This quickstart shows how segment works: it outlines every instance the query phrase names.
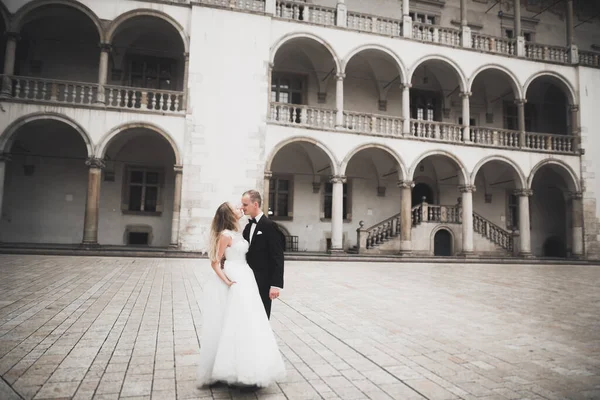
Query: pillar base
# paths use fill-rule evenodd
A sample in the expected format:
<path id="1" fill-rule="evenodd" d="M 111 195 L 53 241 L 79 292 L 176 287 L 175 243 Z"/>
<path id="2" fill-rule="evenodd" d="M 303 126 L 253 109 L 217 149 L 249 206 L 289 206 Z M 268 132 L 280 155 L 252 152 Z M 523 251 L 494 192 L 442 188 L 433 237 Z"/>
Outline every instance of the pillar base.
<path id="1" fill-rule="evenodd" d="M 521 252 L 517 255 L 522 258 L 526 258 L 529 259 L 534 258 L 533 254 L 530 252 Z"/>
<path id="2" fill-rule="evenodd" d="M 342 248 L 332 248 L 328 250 L 329 255 L 330 254 L 341 254 L 345 253 L 344 249 Z"/>
<path id="3" fill-rule="evenodd" d="M 467 251 L 469 252 L 463 252 L 459 254 L 461 257 L 468 258 L 478 258 L 478 255 L 471 251 Z"/>
<path id="4" fill-rule="evenodd" d="M 180 245 L 178 244 L 170 244 L 169 247 L 171 249 L 178 250 L 180 249 Z"/>
<path id="5" fill-rule="evenodd" d="M 82 241 L 82 244 L 81 242 L 80 247 L 89 248 L 96 248 L 100 247 L 99 243 L 96 241 Z"/>

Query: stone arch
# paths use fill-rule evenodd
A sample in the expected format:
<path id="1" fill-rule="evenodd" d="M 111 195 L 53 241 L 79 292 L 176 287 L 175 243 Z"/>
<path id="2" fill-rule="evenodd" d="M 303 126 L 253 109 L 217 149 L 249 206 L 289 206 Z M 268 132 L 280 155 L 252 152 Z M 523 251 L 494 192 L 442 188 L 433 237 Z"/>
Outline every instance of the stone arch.
<path id="1" fill-rule="evenodd" d="M 94 154 L 94 148 L 93 143 L 89 135 L 78 123 L 66 116 L 56 113 L 39 112 L 27 115 L 18 119 L 9 125 L 0 136 L 0 153 L 5 152 L 9 150 L 16 132 L 25 125 L 31 122 L 39 120 L 55 120 L 66 124 L 74 129 L 82 138 L 87 149 L 88 157 L 92 157 Z"/>
<path id="2" fill-rule="evenodd" d="M 581 192 L 581 185 L 579 180 L 576 174 L 570 166 L 564 162 L 560 160 L 556 159 L 545 159 L 536 164 L 533 169 L 532 169 L 527 181 L 527 187 L 531 189 L 533 181 L 537 172 L 545 165 L 555 165 L 562 169 L 570 178 L 570 180 L 565 180 L 571 191 L 576 192 Z"/>
<path id="3" fill-rule="evenodd" d="M 155 17 L 164 21 L 171 25 L 179 34 L 185 49 L 185 53 L 189 53 L 189 41 L 184 28 L 182 25 L 170 16 L 160 11 L 149 9 L 135 9 L 120 15 L 112 21 L 107 30 L 106 37 L 106 43 L 112 43 L 116 32 L 120 26 L 130 19 L 142 16 L 146 16 Z"/>
<path id="4" fill-rule="evenodd" d="M 524 99 L 527 95 L 530 84 L 538 78 L 545 76 L 553 77 L 562 84 L 558 86 L 563 88 L 561 89 L 566 89 L 566 93 L 569 104 L 573 105 L 577 103 L 576 99 L 577 99 L 576 93 L 573 87 L 566 78 L 565 79 L 562 75 L 552 71 L 541 71 L 529 77 L 525 84 L 523 88 L 523 93 Z"/>
<path id="5" fill-rule="evenodd" d="M 471 174 L 471 181 L 474 185 L 476 178 L 479 171 L 483 166 L 489 162 L 493 161 L 497 161 L 502 162 L 512 167 L 516 173 L 518 177 L 519 181 L 517 185 L 519 189 L 524 189 L 529 186 L 525 178 L 525 176 L 521 168 L 512 160 L 506 157 L 499 155 L 491 155 L 493 156 L 488 156 L 479 161 L 474 168 Z"/>
<path id="6" fill-rule="evenodd" d="M 464 73 L 458 64 L 454 61 L 444 56 L 438 55 L 428 55 L 416 61 L 412 66 L 410 70 L 409 74 L 407 78 L 407 82 L 412 82 L 413 75 L 418 68 L 420 66 L 424 63 L 431 60 L 436 60 L 441 61 L 449 65 L 456 73 L 461 89 L 461 91 L 465 92 L 468 86 L 466 78 Z"/>
<path id="7" fill-rule="evenodd" d="M 386 47 L 376 44 L 366 44 L 358 47 L 353 50 L 342 60 L 341 67 L 342 73 L 345 73 L 347 65 L 354 56 L 363 51 L 368 50 L 375 50 L 380 51 L 387 54 L 393 59 L 396 64 L 398 68 L 398 72 L 401 78 L 401 83 L 408 83 L 407 77 L 407 73 L 406 68 L 398 56 L 393 51 Z"/>
<path id="8" fill-rule="evenodd" d="M 271 171 L 272 163 L 275 157 L 282 148 L 290 144 L 297 142 L 307 142 L 312 144 L 321 149 L 328 157 L 330 161 L 332 169 L 332 175 L 338 175 L 339 167 L 337 160 L 333 153 L 325 145 L 318 141 L 312 138 L 308 137 L 303 137 L 299 136 L 287 139 L 277 144 L 271 151 L 266 159 L 265 171 Z"/>
<path id="9" fill-rule="evenodd" d="M 340 59 L 335 51 L 331 45 L 326 41 L 318 36 L 311 33 L 303 32 L 296 32 L 285 35 L 278 40 L 271 48 L 271 52 L 269 62 L 274 65 L 276 55 L 279 49 L 286 43 L 294 39 L 303 38 L 313 40 L 322 45 L 330 54 L 336 66 L 336 73 L 341 73 L 342 69 Z"/>
<path id="10" fill-rule="evenodd" d="M 14 16 L 11 26 L 11 30 L 15 32 L 20 32 L 25 20 L 25 18 L 29 13 L 38 8 L 48 5 L 61 5 L 73 8 L 85 14 L 92 22 L 96 26 L 101 44 L 105 42 L 106 36 L 102 23 L 96 14 L 89 8 L 80 2 L 73 0 L 35 0 L 26 4 L 20 8 Z"/>
<path id="11" fill-rule="evenodd" d="M 399 166 L 398 177 L 399 180 L 404 180 L 407 175 L 406 167 L 398 154 L 393 150 L 387 146 L 375 143 L 369 143 L 358 146 L 354 149 L 348 153 L 342 162 L 340 166 L 340 174 L 345 176 L 346 169 L 351 159 L 358 153 L 363 150 L 371 148 L 376 148 L 382 150 L 390 155 L 397 162 Z"/>
<path id="12" fill-rule="evenodd" d="M 5 3 L 0 2 L 0 16 L 2 19 L 4 23 L 5 29 L 8 31 L 9 28 L 11 28 L 11 14 L 8 10 L 4 4 Z"/>
<path id="13" fill-rule="evenodd" d="M 145 122 L 133 122 L 131 123 L 126 123 L 118 126 L 103 137 L 97 146 L 96 151 L 96 157 L 102 159 L 105 155 L 113 139 L 121 133 L 128 130 L 137 128 L 142 129 L 147 129 L 161 135 L 170 145 L 173 151 L 175 158 L 175 165 L 182 165 L 181 151 L 175 141 L 169 133 L 157 125 Z"/>
<path id="14" fill-rule="evenodd" d="M 496 70 L 504 73 L 509 79 L 516 99 L 520 99 L 524 98 L 524 93 L 521 85 L 516 75 L 506 67 L 496 64 L 486 64 L 477 69 L 472 75 L 468 82 L 468 91 L 471 92 L 473 84 L 478 75 L 483 72 L 487 70 Z"/>
<path id="15" fill-rule="evenodd" d="M 430 237 L 430 254 L 434 256 L 435 248 L 435 237 L 437 233 L 443 230 L 449 233 L 451 239 L 450 243 L 452 248 L 450 249 L 451 255 L 456 255 L 456 248 L 455 244 L 456 242 L 456 238 L 453 229 L 449 225 L 445 224 L 441 224 L 434 227 L 431 232 Z"/>
<path id="16" fill-rule="evenodd" d="M 428 157 L 438 155 L 448 158 L 455 162 L 462 176 L 461 178 L 459 175 L 459 182 L 465 185 L 470 184 L 469 174 L 468 174 L 463 162 L 459 158 L 453 154 L 449 152 L 442 150 L 432 150 L 423 154 L 416 159 L 411 166 L 408 176 L 410 180 L 413 180 L 415 175 L 416 169 L 421 161 Z"/>

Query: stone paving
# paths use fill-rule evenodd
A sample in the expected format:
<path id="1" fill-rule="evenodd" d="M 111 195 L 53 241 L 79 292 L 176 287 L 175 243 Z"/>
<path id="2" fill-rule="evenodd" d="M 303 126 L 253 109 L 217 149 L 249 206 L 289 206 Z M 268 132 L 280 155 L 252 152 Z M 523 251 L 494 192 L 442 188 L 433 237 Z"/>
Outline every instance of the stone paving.
<path id="1" fill-rule="evenodd" d="M 201 329 L 201 286 L 211 271 L 207 260 L 0 255 L 0 398 L 51 399 L 62 398 L 89 399 L 339 399 L 600 399 L 600 266 L 452 265 L 447 264 L 290 262 L 286 263 L 286 289 L 274 306 L 272 324 L 277 335 L 288 371 L 286 379 L 266 389 L 250 392 L 224 387 L 197 389 L 194 381 Z"/>

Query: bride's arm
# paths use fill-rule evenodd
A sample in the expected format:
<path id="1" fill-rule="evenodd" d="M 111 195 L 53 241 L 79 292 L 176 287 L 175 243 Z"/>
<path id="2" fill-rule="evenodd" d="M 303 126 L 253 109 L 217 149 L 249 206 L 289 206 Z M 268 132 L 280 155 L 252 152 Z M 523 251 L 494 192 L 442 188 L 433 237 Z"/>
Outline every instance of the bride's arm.
<path id="1" fill-rule="evenodd" d="M 221 260 L 223 258 L 224 254 L 226 248 L 231 245 L 232 241 L 232 237 L 225 235 L 221 235 L 218 244 L 217 256 L 217 260 Z M 211 266 L 215 272 L 223 282 L 229 286 L 230 286 L 236 282 L 233 282 L 226 276 L 221 267 L 221 261 L 212 261 Z"/>

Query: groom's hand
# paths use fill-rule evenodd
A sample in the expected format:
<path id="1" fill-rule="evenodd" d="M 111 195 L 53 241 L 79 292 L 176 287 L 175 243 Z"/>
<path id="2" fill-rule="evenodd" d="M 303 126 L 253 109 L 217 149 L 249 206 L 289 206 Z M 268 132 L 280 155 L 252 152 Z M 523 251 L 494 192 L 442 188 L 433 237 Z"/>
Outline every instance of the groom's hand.
<path id="1" fill-rule="evenodd" d="M 280 290 L 278 288 L 272 287 L 270 289 L 269 296 L 271 300 L 277 299 L 278 298 L 280 294 Z"/>

